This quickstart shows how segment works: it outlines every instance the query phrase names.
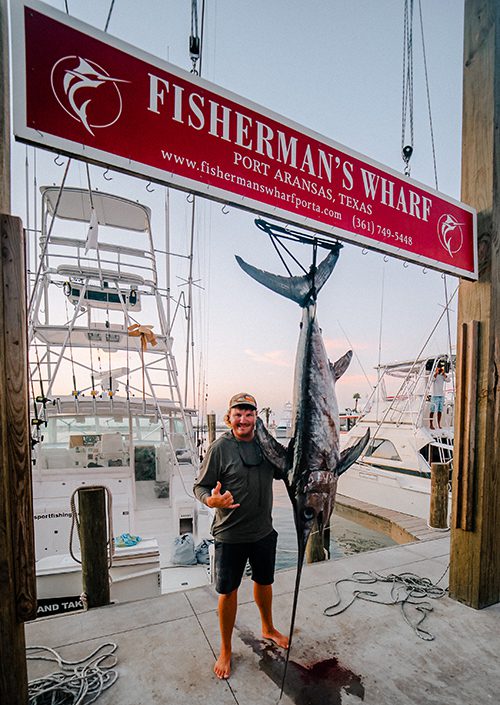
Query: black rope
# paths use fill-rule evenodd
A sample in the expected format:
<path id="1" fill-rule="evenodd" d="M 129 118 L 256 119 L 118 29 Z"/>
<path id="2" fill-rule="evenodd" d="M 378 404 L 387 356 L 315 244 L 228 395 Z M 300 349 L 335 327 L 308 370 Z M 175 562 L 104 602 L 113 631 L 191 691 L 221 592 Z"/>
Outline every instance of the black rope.
<path id="1" fill-rule="evenodd" d="M 204 31 L 205 11 L 205 5 L 204 0 L 202 0 L 201 21 L 201 37 L 198 33 L 198 0 L 192 0 L 191 5 L 191 33 L 189 39 L 189 48 L 190 58 L 192 62 L 192 74 L 201 75 L 202 65 L 202 52 Z M 199 61 L 199 69 L 196 67 Z"/>
<path id="2" fill-rule="evenodd" d="M 114 5 L 115 0 L 112 0 L 111 3 L 107 18 L 104 30 L 104 32 L 107 32 L 109 25 L 111 17 L 113 11 Z"/>
<path id="3" fill-rule="evenodd" d="M 315 236 L 301 233 L 278 225 L 272 224 L 262 219 L 255 219 L 255 225 L 269 236 L 272 244 L 289 276 L 293 276 L 292 273 L 279 249 L 281 247 L 305 275 L 310 274 L 314 277 L 316 266 L 318 247 L 323 247 L 330 250 L 339 243 L 335 242 L 325 241 Z M 311 267 L 307 270 L 285 244 L 282 240 L 288 240 L 305 244 L 311 244 L 313 248 L 313 259 Z"/>
<path id="4" fill-rule="evenodd" d="M 405 164 L 405 175 L 410 176 L 410 168 L 409 164 L 413 151 L 413 137 L 414 133 L 413 128 L 413 0 L 405 0 L 404 9 L 403 52 L 403 74 L 402 97 L 402 122 L 401 143 L 402 157 Z M 407 128 L 410 134 L 407 137 Z"/>

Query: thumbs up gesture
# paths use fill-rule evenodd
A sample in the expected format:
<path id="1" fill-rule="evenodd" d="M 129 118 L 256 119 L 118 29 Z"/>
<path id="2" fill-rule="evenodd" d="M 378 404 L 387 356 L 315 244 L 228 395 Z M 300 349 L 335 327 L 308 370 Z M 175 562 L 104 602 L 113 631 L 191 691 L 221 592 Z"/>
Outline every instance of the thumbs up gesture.
<path id="1" fill-rule="evenodd" d="M 221 508 L 232 509 L 236 508 L 240 506 L 240 504 L 235 503 L 232 495 L 228 490 L 221 495 L 221 484 L 219 480 L 215 487 L 212 491 L 211 496 L 206 499 L 206 503 L 208 507 L 215 508 Z"/>

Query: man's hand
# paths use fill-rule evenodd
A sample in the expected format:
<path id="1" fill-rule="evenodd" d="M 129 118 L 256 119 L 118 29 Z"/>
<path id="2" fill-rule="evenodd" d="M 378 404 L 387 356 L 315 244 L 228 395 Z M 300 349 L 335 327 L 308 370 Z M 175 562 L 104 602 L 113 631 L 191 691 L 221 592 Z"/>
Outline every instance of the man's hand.
<path id="1" fill-rule="evenodd" d="M 207 506 L 211 508 L 223 508 L 232 509 L 236 508 L 240 506 L 240 504 L 235 503 L 232 495 L 228 490 L 222 494 L 220 493 L 221 487 L 220 481 L 218 481 L 214 489 L 213 489 L 210 497 L 207 497 L 206 502 Z"/>

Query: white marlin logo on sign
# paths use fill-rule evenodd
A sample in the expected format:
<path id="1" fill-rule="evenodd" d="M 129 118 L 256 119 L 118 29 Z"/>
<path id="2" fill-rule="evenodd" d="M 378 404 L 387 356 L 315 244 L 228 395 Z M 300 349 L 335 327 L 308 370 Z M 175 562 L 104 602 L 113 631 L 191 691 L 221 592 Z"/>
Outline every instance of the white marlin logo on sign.
<path id="1" fill-rule="evenodd" d="M 100 66 L 91 60 L 76 56 L 66 56 L 57 61 L 52 68 L 51 77 L 52 90 L 61 107 L 73 118 L 83 124 L 86 130 L 94 136 L 94 129 L 108 127 L 114 124 L 119 118 L 122 112 L 122 99 L 117 83 L 130 83 L 126 80 L 112 77 Z"/>
<path id="2" fill-rule="evenodd" d="M 463 236 L 462 227 L 463 223 L 458 222 L 454 216 L 450 214 L 444 214 L 439 218 L 438 225 L 438 235 L 440 242 L 445 250 L 449 253 L 451 257 L 461 249 L 463 242 Z"/>

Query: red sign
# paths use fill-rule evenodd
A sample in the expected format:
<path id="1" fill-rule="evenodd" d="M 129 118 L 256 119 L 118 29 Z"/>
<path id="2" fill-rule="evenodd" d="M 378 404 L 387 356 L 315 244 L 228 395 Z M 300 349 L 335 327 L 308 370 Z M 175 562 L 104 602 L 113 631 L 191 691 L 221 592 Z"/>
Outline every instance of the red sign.
<path id="1" fill-rule="evenodd" d="M 128 45 L 39 2 L 32 0 L 13 5 L 15 134 L 18 139 L 144 177 L 301 226 L 336 239 L 346 240 L 430 267 L 472 279 L 477 278 L 476 229 L 475 210 L 244 99 Z"/>

